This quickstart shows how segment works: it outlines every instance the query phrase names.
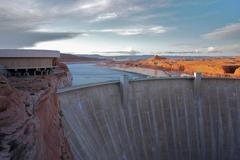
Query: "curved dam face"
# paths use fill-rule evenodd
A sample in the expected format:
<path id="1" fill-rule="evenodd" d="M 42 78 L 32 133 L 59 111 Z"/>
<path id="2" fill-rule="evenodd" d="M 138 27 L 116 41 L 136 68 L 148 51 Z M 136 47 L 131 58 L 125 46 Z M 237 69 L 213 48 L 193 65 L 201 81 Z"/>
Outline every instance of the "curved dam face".
<path id="1" fill-rule="evenodd" d="M 152 80 L 132 81 L 125 85 L 118 83 L 113 83 L 73 89 L 59 92 L 60 105 L 64 116 L 64 123 L 65 131 L 75 159 L 84 160 L 175 160 L 188 160 L 192 159 L 196 160 L 211 159 L 215 160 L 224 159 L 230 160 L 239 159 L 240 155 L 240 92 L 240 80 L 220 79 L 203 79 L 199 80 L 189 79 L 160 79 L 156 80 Z"/>

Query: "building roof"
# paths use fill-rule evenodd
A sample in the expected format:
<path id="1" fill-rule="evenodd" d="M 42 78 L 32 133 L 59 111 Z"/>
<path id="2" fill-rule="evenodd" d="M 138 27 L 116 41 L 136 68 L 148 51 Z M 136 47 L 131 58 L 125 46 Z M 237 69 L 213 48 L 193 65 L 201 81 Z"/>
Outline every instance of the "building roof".
<path id="1" fill-rule="evenodd" d="M 0 49 L 0 58 L 58 58 L 60 57 L 60 53 L 59 51 L 47 50 L 35 50 L 19 49 Z"/>

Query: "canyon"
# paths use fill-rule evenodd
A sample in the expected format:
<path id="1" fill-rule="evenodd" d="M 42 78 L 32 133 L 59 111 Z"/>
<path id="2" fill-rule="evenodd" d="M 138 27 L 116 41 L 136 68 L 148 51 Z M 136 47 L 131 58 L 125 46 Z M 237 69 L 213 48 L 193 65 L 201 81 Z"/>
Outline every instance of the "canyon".
<path id="1" fill-rule="evenodd" d="M 169 75 L 173 74 L 178 75 L 185 74 L 189 75 L 193 75 L 194 72 L 201 72 L 203 77 L 216 77 L 235 78 L 239 78 L 240 76 L 240 58 L 236 57 L 212 57 L 202 58 L 192 59 L 184 58 L 180 59 L 174 58 L 168 58 L 157 56 L 153 56 L 153 57 L 146 59 L 137 60 L 121 61 L 117 61 L 107 62 L 103 65 L 113 67 L 118 67 L 119 69 L 124 68 L 124 69 L 139 68 L 137 69 L 145 68 L 164 71 L 165 73 Z"/>
<path id="2" fill-rule="evenodd" d="M 238 151 L 240 143 L 238 139 L 240 120 L 239 96 L 240 92 L 238 75 L 239 71 L 237 58 L 188 60 L 184 59 L 168 59 L 156 56 L 145 60 L 114 62 L 115 61 L 105 63 L 110 66 L 149 68 L 162 70 L 170 75 L 172 72 L 190 74 L 196 71 L 202 72 L 202 74 L 195 74 L 195 77 L 171 77 L 130 80 L 125 76 L 118 81 L 78 86 L 71 86 L 72 76 L 66 64 L 58 62 L 54 70 L 49 75 L 0 77 L 0 159 L 7 160 L 30 159 L 69 160 L 73 159 L 82 160 L 90 159 L 109 160 L 114 159 L 118 160 L 165 159 L 171 160 L 178 159 L 220 159 L 237 160 L 240 155 Z"/>

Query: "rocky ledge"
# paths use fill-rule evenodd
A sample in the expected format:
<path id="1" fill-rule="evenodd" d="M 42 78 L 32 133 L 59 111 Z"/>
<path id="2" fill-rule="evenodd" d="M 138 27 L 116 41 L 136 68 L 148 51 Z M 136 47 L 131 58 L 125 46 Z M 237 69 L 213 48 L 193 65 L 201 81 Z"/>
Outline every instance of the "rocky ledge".
<path id="1" fill-rule="evenodd" d="M 71 76 L 66 66 L 63 64 L 58 68 L 64 72 L 52 75 L 35 77 L 13 77 L 7 78 L 0 75 L 0 160 L 21 160 L 19 159 L 27 160 L 59 160 L 72 159 L 71 151 L 63 131 L 61 119 L 61 113 L 58 102 L 58 98 L 56 91 L 58 87 L 63 87 L 66 85 L 71 85 Z"/>

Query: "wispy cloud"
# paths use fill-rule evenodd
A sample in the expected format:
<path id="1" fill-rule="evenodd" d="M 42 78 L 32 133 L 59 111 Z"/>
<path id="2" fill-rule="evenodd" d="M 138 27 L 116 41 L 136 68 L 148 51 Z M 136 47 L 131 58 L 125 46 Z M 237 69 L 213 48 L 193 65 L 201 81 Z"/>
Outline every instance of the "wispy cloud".
<path id="1" fill-rule="evenodd" d="M 232 23 L 234 24 L 230 24 L 225 26 L 221 28 L 219 28 L 214 31 L 203 35 L 204 38 L 215 40 L 228 39 L 233 39 L 240 38 L 240 23 Z"/>
<path id="2" fill-rule="evenodd" d="M 95 51 L 92 53 L 104 54 L 119 55 L 140 55 L 144 53 L 145 52 L 142 52 L 134 50 L 123 50 L 119 51 Z"/>
<path id="3" fill-rule="evenodd" d="M 70 39 L 75 37 L 79 35 L 81 33 L 63 32 L 41 32 L 23 31 L 24 32 L 18 31 L 20 32 L 15 31 L 11 33 L 1 33 L 0 40 L 0 48 L 16 48 L 31 47 L 40 42 L 52 41 L 57 40 Z M 14 44 L 13 42 L 14 40 Z"/>
<path id="4" fill-rule="evenodd" d="M 240 44 L 232 44 L 228 45 L 216 46 L 211 46 L 207 48 L 207 51 L 211 53 L 225 53 L 226 55 L 230 54 L 234 54 L 240 56 Z"/>
<path id="5" fill-rule="evenodd" d="M 89 15 L 90 16 L 103 13 L 104 11 L 108 11 L 109 9 L 107 8 L 111 7 L 112 3 L 112 1 L 110 0 L 90 0 L 86 1 L 82 0 L 75 0 L 77 1 L 72 1 L 72 4 L 67 9 L 69 13 L 81 13 L 80 17 L 83 16 L 85 16 L 84 17 Z"/>
<path id="6" fill-rule="evenodd" d="M 47 41 L 59 40 L 66 39 L 70 39 L 75 37 L 81 33 L 74 32 L 63 32 L 45 31 L 41 31 L 40 25 L 46 23 L 50 21 L 57 15 L 52 14 L 48 14 L 53 11 L 43 11 L 41 4 L 34 0 L 30 1 L 24 0 L 13 0 L 11 1 L 5 1 L 0 3 L 0 42 L 0 48 L 18 48 L 29 47 L 33 46 L 37 43 Z"/>
<path id="7" fill-rule="evenodd" d="M 129 36 L 145 34 L 156 34 L 165 33 L 167 30 L 168 29 L 162 26 L 145 26 L 143 27 L 135 27 L 123 28 L 111 29 L 107 29 L 93 30 L 87 31 L 85 32 L 96 33 L 112 33 L 123 36 Z"/>
<path id="8" fill-rule="evenodd" d="M 199 46 L 199 44 L 189 43 L 176 43 L 178 44 L 173 44 L 172 47 L 179 51 L 191 51 L 196 52 L 196 51 L 202 55 L 208 54 L 213 55 L 224 55 L 226 56 L 231 55 L 240 56 L 240 43 L 227 44 L 223 45 L 217 45 L 203 46 Z"/>
<path id="9" fill-rule="evenodd" d="M 95 8 L 107 6 L 110 2 L 109 0 L 98 0 L 91 2 L 91 1 L 87 3 L 81 5 L 81 3 L 79 8 L 82 9 L 94 9 Z"/>
<path id="10" fill-rule="evenodd" d="M 94 20 L 91 21 L 93 22 L 97 22 L 104 21 L 117 18 L 119 16 L 117 14 L 113 12 L 114 13 L 108 13 L 97 16 Z"/>
<path id="11" fill-rule="evenodd" d="M 150 2 L 142 1 L 120 0 L 71 0 L 67 1 L 63 0 L 51 0 L 53 1 L 45 0 L 3 0 L 0 4 L 0 47 L 24 47 L 33 45 L 39 42 L 68 38 L 72 38 L 80 34 L 75 32 L 81 32 L 81 28 L 71 33 L 71 29 L 67 30 L 62 30 L 62 32 L 54 32 L 54 28 L 51 28 L 50 31 L 41 32 L 44 25 L 49 24 L 53 26 L 57 21 L 72 20 L 77 23 L 72 25 L 76 25 L 80 22 L 102 22 L 124 16 L 127 17 L 131 13 L 139 12 L 146 9 L 151 8 L 154 6 L 162 7 L 165 0 L 155 1 Z M 165 28 L 160 27 L 140 28 L 107 29 L 97 30 L 93 25 L 91 33 L 95 32 L 102 33 L 113 33 L 119 35 L 136 35 L 148 33 L 161 33 L 165 32 Z M 85 35 L 90 34 L 88 30 L 87 32 L 81 35 Z M 26 39 L 21 41 L 20 39 Z"/>
<path id="12" fill-rule="evenodd" d="M 188 1 L 180 2 L 165 0 L 39 0 L 2 0 L 0 4 L 0 48 L 19 48 L 29 46 L 34 46 L 36 43 L 56 40 L 69 39 L 79 36 L 84 36 L 69 42 L 73 43 L 76 40 L 76 47 L 80 43 L 84 44 L 78 50 L 88 44 L 90 49 L 98 44 L 99 36 L 106 44 L 106 48 L 113 45 L 120 46 L 117 50 L 121 50 L 125 46 L 124 42 L 114 44 L 120 36 L 131 36 L 137 41 L 138 45 L 147 47 L 158 48 L 167 48 L 169 43 L 176 43 L 182 39 L 189 39 L 191 42 L 195 40 L 191 37 L 194 29 L 196 29 L 198 36 L 201 31 L 201 26 L 196 27 L 187 23 L 193 23 L 198 24 L 193 21 L 182 21 L 184 17 L 196 21 L 196 13 L 201 16 L 200 12 L 189 11 L 188 9 L 182 11 L 182 6 L 187 5 L 191 7 L 194 3 L 194 6 L 203 6 L 211 2 L 196 2 Z M 235 43 L 239 42 L 240 38 L 240 23 L 233 23 L 217 29 L 202 36 L 207 39 L 220 40 L 220 43 L 227 39 L 235 39 Z M 150 37 L 154 43 L 148 44 L 136 35 L 142 35 L 148 37 L 145 35 L 160 35 L 166 32 L 170 32 L 164 36 Z M 184 43 L 183 45 L 174 47 L 184 50 L 195 47 Z M 209 45 L 211 50 L 218 50 L 215 41 Z M 202 38 L 199 42 L 200 45 L 208 46 Z M 118 35 L 113 38 L 109 37 L 104 37 L 105 34 Z M 171 32 L 173 28 L 178 28 L 175 33 Z M 159 42 L 164 45 L 158 46 Z M 46 46 L 50 43 L 45 43 Z M 101 46 L 98 48 L 105 48 Z M 53 47 L 59 47 L 57 45 Z M 105 41 L 107 39 L 110 41 Z"/>

